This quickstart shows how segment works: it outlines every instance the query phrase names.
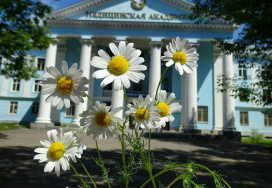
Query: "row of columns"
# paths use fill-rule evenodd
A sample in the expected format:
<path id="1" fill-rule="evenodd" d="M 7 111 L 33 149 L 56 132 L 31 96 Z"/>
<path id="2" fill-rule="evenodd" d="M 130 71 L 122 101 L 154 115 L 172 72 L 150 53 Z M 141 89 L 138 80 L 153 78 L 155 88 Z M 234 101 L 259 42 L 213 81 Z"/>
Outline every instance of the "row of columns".
<path id="1" fill-rule="evenodd" d="M 81 53 L 79 68 L 83 70 L 83 75 L 81 75 L 85 77 L 90 80 L 90 74 L 92 74 L 90 71 L 90 64 L 92 45 L 93 41 L 89 39 L 81 39 L 80 41 L 82 46 Z M 52 124 L 51 119 L 51 103 L 46 103 L 45 100 L 47 96 L 48 95 L 40 95 L 40 99 L 38 116 L 35 122 L 37 124 Z M 48 48 L 47 47 L 46 56 L 45 67 L 56 66 L 57 48 L 59 40 L 55 39 L 50 44 Z M 80 120 L 79 114 L 83 112 L 85 110 L 87 110 L 88 105 L 88 101 L 85 97 L 84 99 L 84 103 L 80 103 L 79 105 L 76 105 L 75 110 L 74 118 L 72 122 L 74 124 L 79 124 L 79 118 Z M 89 90 L 85 92 L 89 95 Z"/>
<path id="2" fill-rule="evenodd" d="M 197 130 L 197 67 L 195 67 L 193 73 L 189 74 L 183 74 L 181 81 L 181 101 L 182 105 L 181 120 L 180 131 L 187 131 L 189 132 Z M 156 89 L 161 77 L 161 52 L 162 42 L 150 42 L 150 51 L 151 49 L 150 58 L 149 83 L 149 88 L 148 93 L 153 98 L 155 97 Z M 234 122 L 235 102 L 234 98 L 230 96 L 231 94 L 229 90 L 223 94 L 222 102 L 223 100 L 223 122 L 222 127 L 215 127 L 219 130 L 234 130 Z M 90 65 L 92 46 L 93 41 L 89 39 L 82 39 L 80 40 L 82 47 L 79 67 L 83 70 L 83 76 L 89 79 L 94 69 L 90 70 Z M 38 123 L 52 123 L 50 118 L 51 112 L 51 104 L 45 102 L 46 96 L 41 94 L 38 117 L 35 122 Z M 56 65 L 57 46 L 59 40 L 55 40 L 50 43 L 46 53 L 46 58 L 45 67 L 54 66 Z M 223 53 L 223 74 L 232 77 L 234 69 L 233 64 L 233 58 L 231 54 Z M 124 95 L 123 90 L 115 91 L 113 88 L 112 93 L 112 107 L 113 109 L 124 105 Z M 74 118 L 71 124 L 79 124 L 80 119 L 79 114 L 88 108 L 88 101 L 86 97 L 83 103 L 76 105 Z M 123 111 L 121 111 L 115 116 L 123 118 Z M 90 92 L 92 97 L 93 92 Z"/>

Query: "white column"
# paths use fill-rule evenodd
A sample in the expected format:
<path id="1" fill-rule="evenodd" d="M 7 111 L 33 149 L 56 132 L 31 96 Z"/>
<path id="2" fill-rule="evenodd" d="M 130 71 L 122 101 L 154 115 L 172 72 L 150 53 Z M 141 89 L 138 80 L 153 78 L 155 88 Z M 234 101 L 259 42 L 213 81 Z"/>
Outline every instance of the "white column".
<path id="1" fill-rule="evenodd" d="M 89 39 L 82 39 L 80 40 L 82 47 L 80 61 L 80 69 L 84 70 L 82 76 L 87 78 L 88 80 L 90 77 L 90 66 L 92 45 L 93 41 Z M 76 124 L 79 125 L 79 121 L 80 119 L 79 114 L 80 114 L 88 108 L 88 100 L 90 100 L 86 97 L 84 97 L 84 103 L 79 103 L 79 104 L 75 106 L 75 111 L 74 118 L 72 122 L 72 124 Z M 89 93 L 89 89 L 88 91 L 84 91 L 88 94 Z M 89 87 L 87 84 L 86 87 Z"/>
<path id="2" fill-rule="evenodd" d="M 45 95 L 41 94 L 40 97 L 39 109 L 38 116 L 35 122 L 44 124 L 43 123 L 48 124 L 46 123 L 51 123 L 50 115 L 51 113 L 51 103 L 46 103 L 45 100 L 46 99 L 48 95 Z M 57 46 L 58 40 L 56 39 L 52 41 L 47 49 L 46 55 L 45 66 L 46 67 L 54 66 L 55 68 L 56 62 Z"/>
<path id="3" fill-rule="evenodd" d="M 232 94 L 230 90 L 227 90 L 227 91 L 223 93 L 223 117 L 224 120 L 223 125 L 223 130 L 226 131 L 231 131 L 235 130 L 235 99 L 230 95 Z M 224 51 L 223 53 L 223 73 L 226 78 L 233 78 L 234 74 L 234 69 L 233 58 L 232 54 L 226 54 Z"/>
<path id="4" fill-rule="evenodd" d="M 160 80 L 161 76 L 161 50 L 162 42 L 156 42 L 152 41 L 154 42 L 150 42 L 151 51 L 150 58 L 150 65 L 149 84 L 149 88 L 148 92 L 150 96 L 154 99 L 155 97 L 156 90 Z M 159 89 L 160 91 L 160 86 Z"/>
<path id="5" fill-rule="evenodd" d="M 222 131 L 223 129 L 223 121 L 224 123 L 223 114 L 223 94 L 222 92 L 218 92 L 216 88 L 218 88 L 219 87 L 217 83 L 218 76 L 222 76 L 223 74 L 223 67 L 222 54 L 220 51 L 220 49 L 217 49 L 215 45 L 214 47 L 213 57 L 214 59 L 214 65 L 213 69 L 214 75 L 214 126 L 213 130 L 216 131 Z"/>
<path id="6" fill-rule="evenodd" d="M 183 104 L 182 105 L 182 112 L 181 110 L 182 117 L 182 121 L 181 119 L 182 125 L 182 130 L 185 132 L 193 132 L 197 130 L 197 67 L 193 68 L 194 72 L 189 74 L 185 73 L 182 76 L 182 86 L 181 95 Z"/>

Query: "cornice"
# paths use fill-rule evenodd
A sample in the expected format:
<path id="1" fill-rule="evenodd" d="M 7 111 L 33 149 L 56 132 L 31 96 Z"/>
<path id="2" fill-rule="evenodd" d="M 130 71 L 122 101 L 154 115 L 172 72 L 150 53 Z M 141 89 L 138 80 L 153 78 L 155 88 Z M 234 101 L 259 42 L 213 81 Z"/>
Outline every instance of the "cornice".
<path id="1" fill-rule="evenodd" d="M 52 26 L 76 26 L 87 27 L 91 27 L 96 26 L 94 27 L 113 28 L 133 28 L 131 27 L 138 28 L 160 29 L 178 29 L 199 30 L 203 29 L 210 30 L 216 30 L 216 31 L 220 30 L 229 31 L 233 32 L 237 27 L 233 25 L 227 24 L 205 24 L 183 23 L 176 23 L 154 22 L 143 22 L 121 21 L 117 21 L 85 20 L 68 20 L 64 19 L 62 20 L 58 19 L 60 20 L 48 20 L 49 25 Z"/>
<path id="2" fill-rule="evenodd" d="M 96 6 L 100 6 L 107 3 L 113 2 L 115 0 L 87 0 L 80 2 L 64 8 L 53 12 L 52 14 L 46 16 L 47 19 L 55 19 L 60 18 L 85 10 L 96 7 Z M 175 6 L 179 6 L 176 8 L 182 8 L 190 12 L 192 11 L 191 9 L 194 5 L 194 4 L 185 0 L 159 0 L 161 1 L 169 4 Z"/>
<path id="3" fill-rule="evenodd" d="M 91 7 L 94 7 L 98 5 L 102 5 L 106 3 L 112 2 L 114 0 L 85 0 L 85 1 L 77 3 L 59 10 L 53 12 L 53 13 L 46 16 L 46 19 L 52 19 L 61 18 L 71 14 L 79 12 L 87 9 Z"/>

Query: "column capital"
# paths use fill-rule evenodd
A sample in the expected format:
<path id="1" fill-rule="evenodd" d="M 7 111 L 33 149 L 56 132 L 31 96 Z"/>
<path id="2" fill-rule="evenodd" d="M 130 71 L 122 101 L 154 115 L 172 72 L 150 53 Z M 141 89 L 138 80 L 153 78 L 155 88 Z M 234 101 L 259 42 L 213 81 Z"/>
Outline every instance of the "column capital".
<path id="1" fill-rule="evenodd" d="M 79 39 L 79 40 L 82 46 L 83 45 L 88 45 L 89 46 L 93 44 L 95 42 L 91 39 Z"/>
<path id="2" fill-rule="evenodd" d="M 117 45 L 122 41 L 124 41 L 126 44 L 127 46 L 128 42 L 127 40 L 115 40 L 112 42 L 116 45 Z"/>
<path id="3" fill-rule="evenodd" d="M 164 44 L 160 41 L 150 41 L 149 44 L 150 47 L 154 47 L 154 46 L 158 47 L 162 47 L 162 44 Z"/>
<path id="4" fill-rule="evenodd" d="M 59 39 L 55 38 L 53 38 L 51 42 L 52 45 L 58 45 L 60 41 Z"/>
<path id="5" fill-rule="evenodd" d="M 199 47 L 200 43 L 197 43 L 189 42 L 190 45 L 196 49 Z"/>

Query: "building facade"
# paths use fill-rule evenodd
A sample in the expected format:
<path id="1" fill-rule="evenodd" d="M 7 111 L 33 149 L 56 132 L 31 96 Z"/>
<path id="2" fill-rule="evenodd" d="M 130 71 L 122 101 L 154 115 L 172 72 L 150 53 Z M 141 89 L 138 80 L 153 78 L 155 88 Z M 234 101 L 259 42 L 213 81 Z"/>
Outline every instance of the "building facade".
<path id="1" fill-rule="evenodd" d="M 38 83 L 42 78 L 45 67 L 54 66 L 60 69 L 61 62 L 65 59 L 70 67 L 74 63 L 78 63 L 80 68 L 84 70 L 84 76 L 90 79 L 89 88 L 89 94 L 93 99 L 110 104 L 114 107 L 123 106 L 124 112 L 118 115 L 122 116 L 126 109 L 122 91 L 113 91 L 110 84 L 104 88 L 100 87 L 101 79 L 94 80 L 91 76 L 95 69 L 89 65 L 92 57 L 97 55 L 98 49 L 103 49 L 110 54 L 109 43 L 123 41 L 134 43 L 134 47 L 142 51 L 141 57 L 144 57 L 147 68 L 144 80 L 137 84 L 132 84 L 127 93 L 130 101 L 140 95 L 145 96 L 149 94 L 153 96 L 162 73 L 166 68 L 161 58 L 166 46 L 173 38 L 178 37 L 186 39 L 196 48 L 199 55 L 198 66 L 193 74 L 187 74 L 180 76 L 173 66 L 167 72 L 160 88 L 176 94 L 176 101 L 180 102 L 183 108 L 181 113 L 175 115 L 175 121 L 170 124 L 168 128 L 178 130 L 200 130 L 208 132 L 227 130 L 241 131 L 242 134 L 250 134 L 252 128 L 257 129 L 268 136 L 272 134 L 272 118 L 263 113 L 264 108 L 231 96 L 230 92 L 223 93 L 217 92 L 217 77 L 224 74 L 229 76 L 238 75 L 242 77 L 246 74 L 254 77 L 255 69 L 246 69 L 239 67 L 232 55 L 220 51 L 213 43 L 215 38 L 233 38 L 233 33 L 237 27 L 226 23 L 221 19 L 204 25 L 194 24 L 189 18 L 193 4 L 182 0 L 159 0 L 145 1 L 123 0 L 87 0 L 62 9 L 58 10 L 47 16 L 53 40 L 48 48 L 44 50 L 34 50 L 29 52 L 30 57 L 33 57 L 39 71 L 39 78 L 27 81 L 8 78 L 0 75 L 0 122 L 35 122 L 37 127 L 42 127 L 48 124 L 79 124 L 79 114 L 91 104 L 86 98 L 86 103 L 76 106 L 72 104 L 70 108 L 59 111 L 43 100 L 47 97 L 40 94 L 41 88 Z M 6 60 L 2 59 L 2 67 Z"/>

